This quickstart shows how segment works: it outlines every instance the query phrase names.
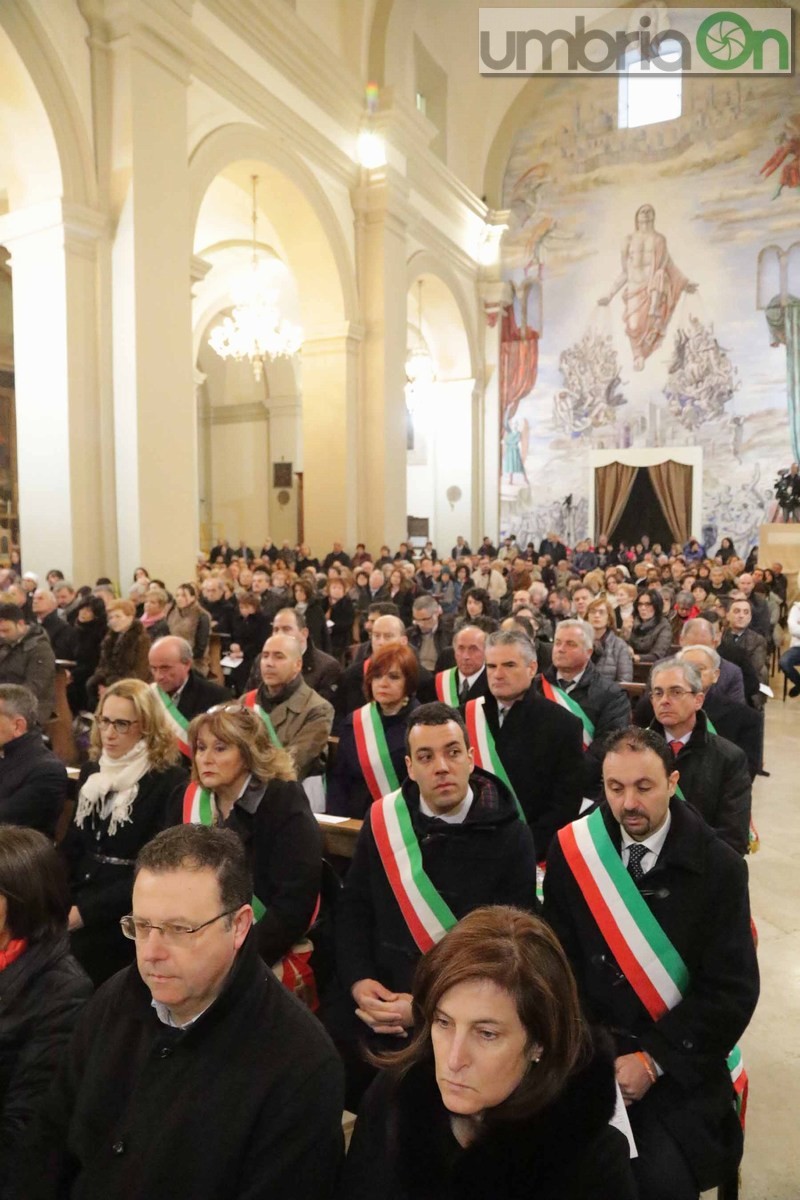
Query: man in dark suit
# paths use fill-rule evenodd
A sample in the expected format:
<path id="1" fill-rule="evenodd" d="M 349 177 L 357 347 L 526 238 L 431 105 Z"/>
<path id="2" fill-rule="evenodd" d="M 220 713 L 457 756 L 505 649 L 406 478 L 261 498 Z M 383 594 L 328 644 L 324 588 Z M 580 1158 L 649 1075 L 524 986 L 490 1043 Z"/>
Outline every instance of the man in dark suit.
<path id="1" fill-rule="evenodd" d="M 718 621 L 712 622 L 705 616 L 687 620 L 682 629 L 680 636 L 680 644 L 682 648 L 704 646 L 716 651 L 721 659 L 717 681 L 713 685 L 715 699 L 744 704 L 746 700 L 743 671 L 741 666 L 734 660 L 723 657 L 719 644 L 721 633 Z M 751 686 L 757 690 L 757 680 L 744 654 L 737 651 L 737 655 L 746 663 L 748 671 L 752 671 Z"/>
<path id="2" fill-rule="evenodd" d="M 516 631 L 498 631 L 488 637 L 486 645 L 486 668 L 490 693 L 484 701 L 485 716 L 499 755 L 532 830 L 538 859 L 542 860 L 557 829 L 577 817 L 582 796 L 582 726 L 579 719 L 541 696 L 532 685 L 537 668 L 536 647 L 524 633 Z"/>
<path id="3" fill-rule="evenodd" d="M 38 707 L 36 697 L 27 687 L 13 684 L 0 685 L 0 824 L 12 824 L 37 829 L 51 839 L 55 836 L 57 823 L 67 797 L 68 783 L 65 766 L 44 744 L 38 722 Z"/>
<path id="4" fill-rule="evenodd" d="M 422 694 L 418 688 L 418 696 L 422 702 L 436 699 L 436 676 L 455 667 L 457 672 L 455 677 L 459 706 L 463 707 L 466 702 L 489 694 L 488 682 L 485 667 L 485 644 L 487 635 L 496 629 L 496 622 L 489 618 L 480 616 L 474 619 L 467 619 L 457 626 L 451 646 L 443 650 L 436 663 L 436 672 L 430 688 L 431 694 Z"/>
<path id="5" fill-rule="evenodd" d="M 272 624 L 272 633 L 277 634 L 286 634 L 299 640 L 304 647 L 302 673 L 304 681 L 315 691 L 333 705 L 335 694 L 343 673 L 341 664 L 333 657 L 321 651 L 313 644 L 303 614 L 291 607 L 283 607 L 276 612 Z M 261 683 L 260 672 L 257 662 L 253 668 L 258 671 L 258 679 L 254 687 Z"/>
<path id="6" fill-rule="evenodd" d="M 185 639 L 174 636 L 165 636 L 155 641 L 150 650 L 148 658 L 150 669 L 155 683 L 169 698 L 187 723 L 213 706 L 232 700 L 230 692 L 219 684 L 200 675 L 192 666 L 192 647 Z"/>
<path id="7" fill-rule="evenodd" d="M 758 968 L 751 929 L 746 866 L 689 805 L 674 797 L 679 776 L 671 749 L 653 730 L 628 729 L 612 735 L 603 766 L 606 801 L 598 811 L 562 831 L 550 850 L 544 884 L 544 916 L 556 932 L 573 967 L 587 1018 L 609 1029 L 615 1043 L 617 1076 L 639 1153 L 632 1163 L 641 1200 L 694 1200 L 735 1173 L 742 1150 L 742 1133 L 734 1106 L 734 1091 L 726 1060 L 752 1017 L 759 991 Z M 630 940 L 642 914 L 666 936 L 665 950 L 673 950 L 671 988 L 661 974 L 658 992 L 643 987 L 654 969 L 653 955 L 638 974 L 630 968 L 641 961 L 642 944 Z M 619 900 L 618 911 L 632 914 L 627 934 L 585 885 L 598 877 L 595 866 L 602 855 L 605 876 L 597 888 L 604 900 Z"/>
<path id="8" fill-rule="evenodd" d="M 583 756 L 583 797 L 600 798 L 602 786 L 602 766 L 604 737 L 612 731 L 626 728 L 630 723 L 630 701 L 618 684 L 603 677 L 591 662 L 594 640 L 592 627 L 584 620 L 569 618 L 559 623 L 556 627 L 552 651 L 552 664 L 536 680 L 536 689 L 546 695 L 545 681 L 579 706 L 595 730 Z"/>
<path id="9" fill-rule="evenodd" d="M 46 632 L 50 640 L 54 655 L 57 660 L 74 660 L 77 649 L 78 636 L 74 627 L 58 615 L 56 598 L 48 588 L 37 588 L 33 594 L 32 607 L 33 618 Z"/>

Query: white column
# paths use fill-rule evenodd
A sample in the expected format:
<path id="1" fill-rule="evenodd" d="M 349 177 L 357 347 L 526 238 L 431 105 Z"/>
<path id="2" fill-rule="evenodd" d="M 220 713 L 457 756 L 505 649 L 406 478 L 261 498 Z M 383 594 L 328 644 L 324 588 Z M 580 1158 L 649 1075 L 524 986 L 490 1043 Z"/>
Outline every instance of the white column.
<path id="1" fill-rule="evenodd" d="M 496 544 L 499 533 L 500 445 L 500 418 L 499 373 L 502 306 L 510 302 L 510 286 L 506 283 L 493 281 L 481 284 L 479 290 L 485 312 L 484 341 L 485 386 L 483 397 L 483 498 L 482 527 L 476 535 L 478 545 L 484 535 L 490 536 Z"/>
<path id="2" fill-rule="evenodd" d="M 113 497 L 108 490 L 107 451 L 103 443 L 98 376 L 97 307 L 97 247 L 105 225 L 98 213 L 65 205 L 59 200 L 13 212 L 0 219 L 0 241 L 11 251 L 18 472 L 22 553 L 24 566 L 42 575 L 55 566 L 80 584 L 113 567 L 113 541 L 107 534 L 113 523 Z"/>

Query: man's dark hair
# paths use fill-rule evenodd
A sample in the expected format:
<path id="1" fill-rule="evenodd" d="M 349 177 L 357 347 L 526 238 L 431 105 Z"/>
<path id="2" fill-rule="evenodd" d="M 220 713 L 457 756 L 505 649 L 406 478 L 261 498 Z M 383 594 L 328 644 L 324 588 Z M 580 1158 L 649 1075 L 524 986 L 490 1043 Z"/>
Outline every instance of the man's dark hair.
<path id="1" fill-rule="evenodd" d="M 502 622 L 500 627 L 503 631 L 508 632 L 518 630 L 524 633 L 532 643 L 536 643 L 537 630 L 532 619 L 519 612 L 510 615 Z"/>
<path id="2" fill-rule="evenodd" d="M 392 616 L 399 617 L 400 613 L 398 605 L 389 601 L 380 601 L 369 604 L 367 612 L 369 616 L 375 617 L 384 616 Z"/>
<path id="3" fill-rule="evenodd" d="M 251 902 L 253 891 L 253 882 L 242 841 L 233 831 L 203 825 L 186 824 L 171 827 L 161 832 L 140 851 L 135 863 L 135 877 L 144 869 L 156 874 L 180 870 L 212 870 L 217 878 L 223 911 L 235 909 Z"/>
<path id="4" fill-rule="evenodd" d="M 107 577 L 98 577 L 95 582 L 95 587 L 99 587 L 112 586 L 112 580 Z"/>
<path id="5" fill-rule="evenodd" d="M 712 609 L 706 609 L 701 611 L 698 618 L 704 620 L 709 624 L 713 626 L 716 626 L 720 624 L 720 618 L 718 613 Z"/>
<path id="6" fill-rule="evenodd" d="M 0 704 L 6 716 L 19 716 L 24 718 L 29 731 L 38 725 L 38 703 L 35 695 L 28 687 L 15 684 L 1 684 L 0 689 Z"/>
<path id="7" fill-rule="evenodd" d="M 453 628 L 453 638 L 464 629 L 473 627 L 485 633 L 487 636 L 495 631 L 498 627 L 498 622 L 494 619 L 483 614 L 480 614 L 475 617 L 463 616 L 456 621 Z"/>
<path id="8" fill-rule="evenodd" d="M 50 841 L 41 832 L 25 827 L 2 825 L 0 829 L 0 894 L 5 898 L 7 906 L 6 923 L 13 939 L 26 939 L 31 943 L 65 936 L 70 905 L 70 897 L 64 862 Z"/>
<path id="9" fill-rule="evenodd" d="M 434 726 L 442 726 L 453 721 L 461 729 L 466 747 L 470 746 L 468 731 L 463 717 L 460 711 L 439 701 L 435 701 L 421 705 L 410 714 L 406 725 L 405 744 L 406 752 L 410 757 L 410 733 L 413 728 L 419 725 Z"/>
<path id="10" fill-rule="evenodd" d="M 664 738 L 653 730 L 634 726 L 630 726 L 624 729 L 613 731 L 604 739 L 603 745 L 604 757 L 610 753 L 626 749 L 635 752 L 643 752 L 651 749 L 662 761 L 667 777 L 675 770 L 675 756 L 670 746 Z"/>
<path id="11" fill-rule="evenodd" d="M 47 572 L 46 578 L 51 576 L 55 577 L 59 581 L 64 581 L 65 577 L 62 571 L 58 569 L 52 569 Z"/>
<path id="12" fill-rule="evenodd" d="M 24 622 L 25 618 L 23 611 L 19 606 L 11 603 L 0 604 L 0 620 L 5 621 L 16 623 Z"/>

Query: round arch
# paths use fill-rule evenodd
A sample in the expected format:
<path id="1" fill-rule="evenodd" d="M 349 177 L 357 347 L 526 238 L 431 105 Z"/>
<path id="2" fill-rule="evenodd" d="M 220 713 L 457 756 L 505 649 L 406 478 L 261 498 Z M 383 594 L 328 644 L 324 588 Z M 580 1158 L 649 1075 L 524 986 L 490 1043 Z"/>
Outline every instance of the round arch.
<path id="1" fill-rule="evenodd" d="M 77 100 L 67 78 L 62 62 L 28 0 L 4 0 L 0 5 L 0 23 L 17 53 L 42 103 L 54 137 L 61 172 L 63 201 L 93 208 L 97 201 L 97 184 L 91 145 Z"/>
<path id="2" fill-rule="evenodd" d="M 470 304 L 455 273 L 431 252 L 426 250 L 420 250 L 412 255 L 407 264 L 407 292 L 411 290 L 416 280 L 422 276 L 434 276 L 442 283 L 449 293 L 458 311 L 466 340 L 469 358 L 469 376 L 477 379 L 479 372 L 479 355 L 474 302 Z"/>
<path id="3" fill-rule="evenodd" d="M 330 268 L 339 291 L 340 319 L 357 324 L 359 309 L 354 267 L 350 251 L 336 215 L 316 177 L 301 159 L 277 144 L 265 131 L 253 126 L 234 124 L 218 128 L 203 139 L 191 155 L 189 166 L 190 192 L 190 229 L 193 236 L 203 198 L 216 177 L 233 164 L 243 161 L 259 161 L 276 172 L 296 191 L 298 201 L 314 216 L 316 228 L 304 229 L 302 238 L 292 238 L 290 232 L 285 238 L 287 253 L 292 260 L 295 254 L 319 275 L 326 265 Z M 303 272 L 301 262 L 292 261 L 290 265 L 299 277 Z"/>
<path id="4" fill-rule="evenodd" d="M 503 183 L 506 169 L 517 133 L 534 119 L 542 104 L 545 92 L 553 86 L 554 80 L 534 77 L 528 80 L 509 107 L 498 127 L 487 156 L 484 170 L 483 193 L 490 209 L 503 209 Z"/>

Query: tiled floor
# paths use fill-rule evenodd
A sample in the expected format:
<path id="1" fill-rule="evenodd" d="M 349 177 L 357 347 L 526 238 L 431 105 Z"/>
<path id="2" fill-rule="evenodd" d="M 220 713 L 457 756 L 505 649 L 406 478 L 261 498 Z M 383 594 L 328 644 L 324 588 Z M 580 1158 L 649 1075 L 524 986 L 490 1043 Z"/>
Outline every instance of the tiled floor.
<path id="1" fill-rule="evenodd" d="M 751 1083 L 743 1174 L 742 1200 L 798 1200 L 800 1196 L 800 698 L 781 703 L 782 685 L 767 707 L 766 766 L 772 777 L 756 779 L 753 811 L 761 842 L 760 852 L 750 859 L 751 905 L 759 936 L 759 957 L 762 990 L 759 1005 L 742 1044 Z"/>

